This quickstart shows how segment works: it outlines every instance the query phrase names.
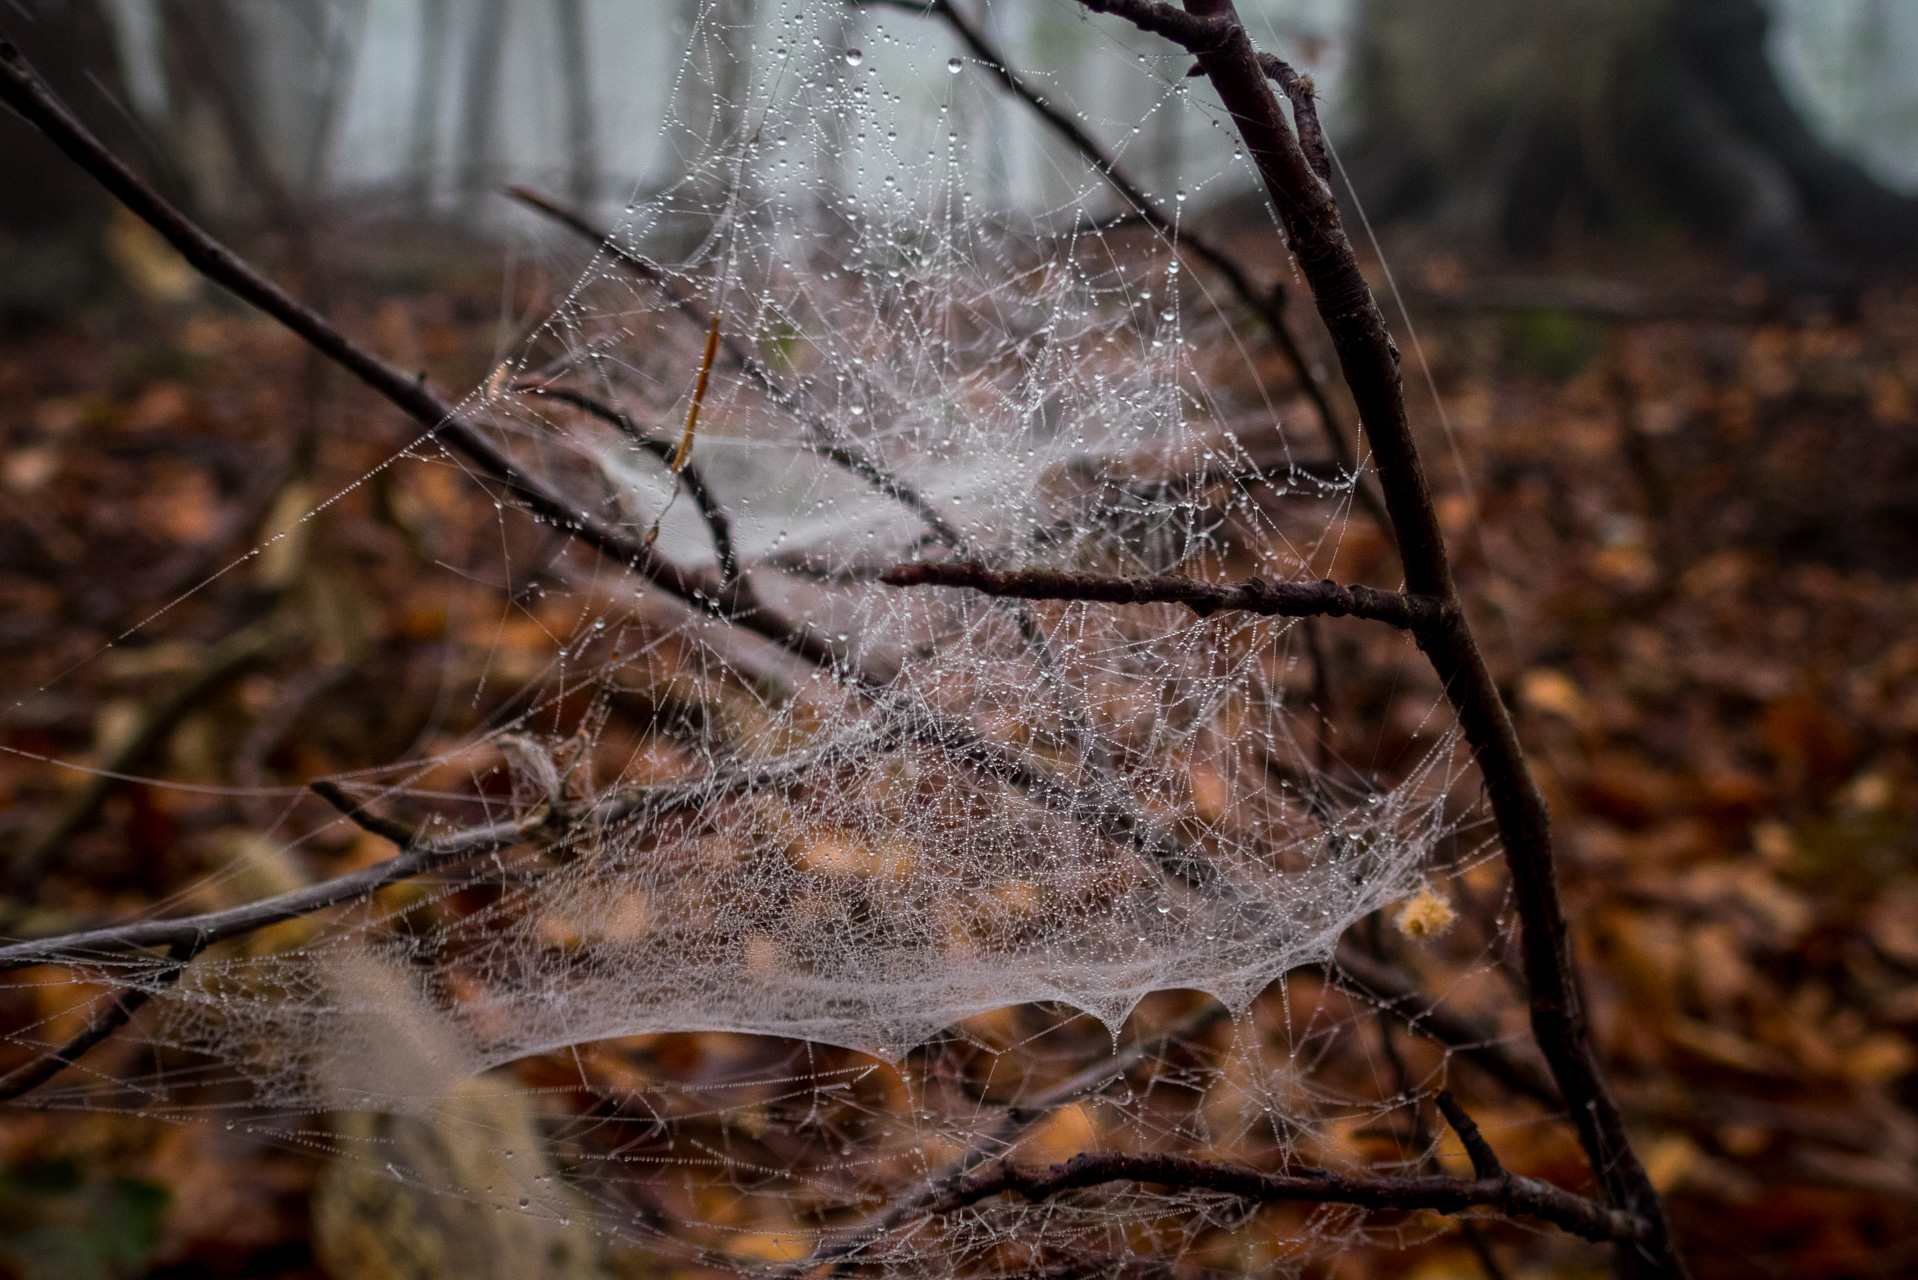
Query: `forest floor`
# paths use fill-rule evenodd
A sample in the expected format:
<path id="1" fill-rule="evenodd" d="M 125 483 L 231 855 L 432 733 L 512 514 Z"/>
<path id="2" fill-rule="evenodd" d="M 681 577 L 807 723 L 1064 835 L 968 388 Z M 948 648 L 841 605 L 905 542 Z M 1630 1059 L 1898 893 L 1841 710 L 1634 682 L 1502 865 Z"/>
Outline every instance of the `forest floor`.
<path id="1" fill-rule="evenodd" d="M 1467 598 L 1553 806 L 1566 896 L 1602 1047 L 1646 1158 L 1701 1278 L 1886 1276 L 1918 1272 L 1918 450 L 1918 290 L 1871 289 L 1842 317 L 1772 317 L 1751 289 L 1696 253 L 1591 250 L 1495 288 L 1446 258 L 1401 262 L 1423 353 L 1405 352 L 1409 390 Z M 291 792 L 305 779 L 384 763 L 492 724 L 555 646 L 534 599 L 505 623 L 497 528 L 452 469 L 403 475 L 375 470 L 413 434 L 405 421 L 261 319 L 169 279 L 157 263 L 144 298 L 11 334 L 0 352 L 0 837 L 10 861 L 5 933 L 37 935 L 168 904 L 206 909 L 384 856 L 377 844 Z M 206 1125 L 16 1105 L 0 1112 L 0 1262 L 27 1277 L 317 1274 L 314 1201 L 326 1161 Z M 348 262 L 328 289 L 340 327 L 443 388 L 478 386 L 567 278 L 526 264 L 502 274 L 500 251 L 423 237 Z M 1432 691 L 1405 681 L 1403 659 L 1349 645 L 1337 652 L 1335 748 L 1390 757 L 1394 724 L 1409 734 L 1430 711 Z M 85 1018 L 57 974 L 15 973 L 0 990 L 0 1025 L 58 1043 Z M 1339 1276 L 1484 1274 L 1455 1234 L 1402 1253 L 1368 1252 L 1333 1265 Z M 1336 571 L 1394 586 L 1385 542 L 1354 519 Z M 1533 1234 L 1502 1227 L 1490 1236 L 1510 1275 L 1555 1274 L 1557 1254 Z M 1581 1178 L 1575 1156 L 1510 1152 L 1513 1167 Z M 73 1069 L 111 1079 L 139 1049 L 115 1043 Z M 140 780 L 97 786 L 53 760 L 80 761 Z M 299 866 L 272 854 L 292 833 L 309 834 Z M 1443 979 L 1443 945 L 1408 961 Z M 1428 360 L 1448 425 L 1426 396 L 1419 360 Z M 289 526 L 294 532 L 228 571 L 239 556 Z M 1478 1115 L 1495 1129 L 1503 1104 L 1485 1096 Z M 245 628 L 290 617 L 297 635 Z M 291 520 L 338 492 L 318 520 Z"/>

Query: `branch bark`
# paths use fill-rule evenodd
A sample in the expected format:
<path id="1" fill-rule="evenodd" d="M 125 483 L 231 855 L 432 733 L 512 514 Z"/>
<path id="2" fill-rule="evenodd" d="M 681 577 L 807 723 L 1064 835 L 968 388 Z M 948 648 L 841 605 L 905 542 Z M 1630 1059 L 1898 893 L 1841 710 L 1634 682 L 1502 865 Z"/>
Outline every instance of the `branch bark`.
<path id="1" fill-rule="evenodd" d="M 1415 632 L 1450 631 L 1459 624 L 1457 602 L 1323 580 L 1315 583 L 1267 583 L 1255 577 L 1236 584 L 1213 584 L 1175 575 L 1135 578 L 1039 569 L 995 571 L 975 562 L 898 564 L 880 574 L 880 581 L 897 588 L 924 585 L 971 588 L 989 596 L 1035 600 L 1088 601 L 1116 604 L 1181 603 L 1203 618 L 1219 611 L 1242 611 L 1266 616 L 1309 617 L 1359 617 Z"/>
<path id="2" fill-rule="evenodd" d="M 1229 0 L 1189 0 L 1185 11 L 1154 0 L 1081 0 L 1091 10 L 1117 15 L 1188 48 L 1218 92 L 1277 206 L 1291 249 L 1333 342 L 1372 447 L 1410 593 L 1459 602 L 1449 560 L 1405 408 L 1397 349 L 1344 230 L 1336 200 L 1284 118 L 1267 78 L 1272 59 L 1261 60 Z M 1685 1275 L 1657 1194 L 1629 1142 L 1620 1108 L 1604 1078 L 1586 1021 L 1556 876 L 1547 807 L 1528 770 L 1516 730 L 1471 631 L 1464 621 L 1453 630 L 1414 633 L 1451 699 L 1480 770 L 1508 862 L 1521 921 L 1521 943 L 1534 1035 L 1559 1087 L 1608 1203 L 1647 1220 L 1652 1232 L 1621 1257 L 1622 1266 L 1666 1276 Z"/>
<path id="3" fill-rule="evenodd" d="M 1636 1245 L 1651 1241 L 1654 1226 L 1636 1214 L 1605 1206 L 1536 1180 L 1507 1174 L 1466 1180 L 1439 1176 L 1409 1177 L 1355 1177 L 1319 1171 L 1297 1174 L 1272 1174 L 1244 1167 L 1173 1156 L 1086 1152 L 1040 1173 L 1003 1163 L 987 1173 L 960 1181 L 927 1208 L 929 1213 L 948 1214 L 997 1195 L 1010 1194 L 1035 1202 L 1077 1190 L 1119 1181 L 1222 1193 L 1258 1204 L 1289 1203 L 1345 1204 L 1370 1210 L 1429 1211 L 1452 1215 L 1474 1207 L 1489 1207 L 1507 1215 L 1535 1217 L 1588 1240 Z"/>
<path id="4" fill-rule="evenodd" d="M 151 998 L 176 983 L 202 947 L 193 941 L 176 942 L 169 950 L 168 965 L 146 986 L 127 986 L 115 996 L 106 1009 L 92 1019 L 86 1028 L 63 1046 L 0 1077 L 0 1103 L 11 1102 L 47 1082 L 130 1021 L 134 1014 Z"/>
<path id="5" fill-rule="evenodd" d="M 855 0 L 939 18 L 998 81 L 1071 146 L 1119 193 L 1139 221 L 1149 226 L 1170 244 L 1212 267 L 1246 308 L 1257 316 L 1271 334 L 1312 406 L 1336 462 L 1351 482 L 1354 496 L 1383 530 L 1389 519 L 1380 497 L 1366 481 L 1324 385 L 1300 347 L 1285 314 L 1285 293 L 1282 281 L 1263 291 L 1256 287 L 1244 266 L 1221 246 L 1189 226 L 1179 224 L 1119 165 L 1118 161 L 1069 114 L 1053 104 L 1023 78 L 989 38 L 949 0 Z"/>

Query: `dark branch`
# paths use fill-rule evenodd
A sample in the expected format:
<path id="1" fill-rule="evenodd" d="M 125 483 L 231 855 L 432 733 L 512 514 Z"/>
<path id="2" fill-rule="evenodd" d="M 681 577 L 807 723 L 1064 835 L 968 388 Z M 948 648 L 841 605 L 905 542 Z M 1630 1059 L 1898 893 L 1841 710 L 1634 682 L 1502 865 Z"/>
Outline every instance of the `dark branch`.
<path id="1" fill-rule="evenodd" d="M 1531 1061 L 1516 1056 L 1500 1042 L 1497 1032 L 1480 1026 L 1465 1014 L 1422 992 L 1401 970 L 1346 943 L 1340 945 L 1332 969 L 1334 976 L 1357 988 L 1358 992 L 1403 1019 L 1410 1029 L 1447 1046 L 1510 1089 L 1555 1110 L 1564 1104 L 1553 1081 Z"/>
<path id="2" fill-rule="evenodd" d="M 975 1138 L 963 1154 L 845 1234 L 822 1239 L 809 1256 L 778 1273 L 774 1280 L 795 1280 L 828 1263 L 836 1263 L 835 1272 L 841 1272 L 894 1229 L 928 1209 L 970 1173 L 990 1159 L 992 1151 L 1005 1149 L 1025 1132 L 1075 1100 L 1101 1091 L 1170 1043 L 1198 1036 L 1230 1015 L 1225 1007 L 1213 1001 L 1155 1034 L 1141 1039 L 1012 1107 L 992 1131 Z"/>
<path id="3" fill-rule="evenodd" d="M 671 468 L 676 452 L 676 445 L 647 435 L 630 416 L 579 391 L 541 380 L 524 380 L 514 385 L 516 390 L 553 399 L 577 408 L 613 426 L 635 445 Z M 723 583 L 730 584 L 739 579 L 740 571 L 732 536 L 729 517 L 705 482 L 698 466 L 689 459 L 680 466 L 677 475 L 700 512 L 713 543 Z"/>
<path id="4" fill-rule="evenodd" d="M 1437 1106 L 1459 1138 L 1471 1161 L 1476 1178 L 1483 1180 L 1497 1179 L 1507 1175 L 1496 1154 L 1481 1132 L 1477 1124 L 1447 1090 L 1440 1089 L 1436 1096 Z"/>
<path id="5" fill-rule="evenodd" d="M 1005 1163 L 980 1176 L 964 1179 L 927 1207 L 931 1213 L 946 1214 L 1000 1194 L 1014 1194 L 1034 1203 L 1075 1190 L 1121 1181 L 1228 1194 L 1257 1204 L 1290 1203 L 1346 1204 L 1371 1210 L 1430 1211 L 1452 1215 L 1474 1207 L 1490 1207 L 1508 1215 L 1536 1217 L 1592 1241 L 1637 1243 L 1651 1238 L 1652 1226 L 1637 1215 L 1607 1207 L 1536 1180 L 1508 1175 L 1467 1180 L 1439 1177 L 1355 1177 L 1319 1172 L 1301 1175 L 1270 1174 L 1248 1168 L 1175 1156 L 1087 1153 L 1040 1173 Z"/>
<path id="6" fill-rule="evenodd" d="M 1268 81 L 1273 59 L 1261 60 L 1229 0 L 1188 0 L 1192 13 L 1152 0 L 1081 0 L 1090 9 L 1119 15 L 1194 52 L 1229 113 L 1278 210 L 1292 251 L 1332 340 L 1372 449 L 1409 591 L 1453 603 L 1459 599 L 1437 514 L 1406 414 L 1397 349 L 1344 229 L 1337 202 L 1285 118 Z M 1621 1265 L 1673 1277 L 1687 1274 L 1670 1235 L 1661 1198 L 1633 1150 L 1620 1107 L 1604 1077 L 1583 1008 L 1556 874 L 1547 806 L 1530 774 L 1513 722 L 1467 623 L 1416 636 L 1452 701 L 1482 777 L 1512 877 L 1534 1036 L 1552 1072 L 1607 1201 L 1648 1222 L 1651 1234 L 1637 1251 L 1621 1254 Z"/>
<path id="7" fill-rule="evenodd" d="M 419 843 L 419 833 L 399 822 L 382 817 L 366 809 L 334 781 L 322 779 L 309 782 L 309 788 L 357 826 L 394 844 L 404 853 Z"/>
<path id="8" fill-rule="evenodd" d="M 880 575 L 881 582 L 898 587 L 925 585 L 972 588 L 990 596 L 1040 600 L 1090 601 L 1114 604 L 1181 603 L 1203 617 L 1219 611 L 1244 611 L 1273 617 L 1352 616 L 1381 622 L 1413 632 L 1448 631 L 1458 626 L 1458 606 L 1438 599 L 1331 582 L 1271 584 L 1254 577 L 1238 584 L 1213 584 L 1173 575 L 1144 578 L 1092 575 L 1045 569 L 994 571 L 974 562 L 905 564 L 892 567 Z"/>
<path id="9" fill-rule="evenodd" d="M 1004 53 L 949 0 L 931 0 L 930 5 L 911 0 L 854 0 L 864 4 L 878 4 L 940 18 L 1003 86 L 1023 102 L 1106 179 L 1134 212 L 1133 216 L 1153 229 L 1170 244 L 1209 265 L 1223 278 L 1236 297 L 1264 323 L 1291 367 L 1296 381 L 1312 404 L 1342 473 L 1352 478 L 1354 495 L 1384 530 L 1390 522 L 1381 499 L 1358 472 L 1358 464 L 1322 381 L 1314 372 L 1285 316 L 1283 283 L 1263 291 L 1257 288 L 1243 265 L 1225 249 L 1190 226 L 1178 223 L 1119 165 L 1118 160 L 1071 115 L 1053 104 L 1016 72 Z"/>
<path id="10" fill-rule="evenodd" d="M 0 1103 L 15 1100 L 45 1083 L 126 1024 L 147 1001 L 178 981 L 201 947 L 197 942 L 181 941 L 173 944 L 169 951 L 169 965 L 145 985 L 125 987 L 84 1030 L 62 1047 L 0 1077 Z"/>
<path id="11" fill-rule="evenodd" d="M 707 574 L 685 571 L 633 538 L 584 511 L 544 479 L 527 472 L 423 383 L 355 344 L 322 317 L 292 297 L 178 211 L 118 159 L 65 108 L 13 45 L 0 40 L 0 101 L 10 105 L 170 243 L 200 272 L 274 318 L 423 425 L 432 437 L 463 453 L 483 475 L 505 486 L 537 516 L 580 543 L 610 557 L 697 610 L 735 622 L 823 669 L 843 671 L 846 659 L 840 648 L 811 628 L 785 618 Z"/>
<path id="12" fill-rule="evenodd" d="M 733 334 L 721 332 L 720 342 L 730 361 L 751 379 L 771 400 L 807 429 L 807 446 L 914 512 L 946 547 L 962 547 L 967 539 L 923 494 L 885 466 L 858 441 L 813 411 Z M 616 237 L 590 223 L 583 216 L 526 187 L 509 187 L 509 195 L 592 242 L 628 271 L 659 288 L 682 314 L 704 331 L 710 328 L 712 317 L 697 299 L 658 267 L 621 245 Z"/>

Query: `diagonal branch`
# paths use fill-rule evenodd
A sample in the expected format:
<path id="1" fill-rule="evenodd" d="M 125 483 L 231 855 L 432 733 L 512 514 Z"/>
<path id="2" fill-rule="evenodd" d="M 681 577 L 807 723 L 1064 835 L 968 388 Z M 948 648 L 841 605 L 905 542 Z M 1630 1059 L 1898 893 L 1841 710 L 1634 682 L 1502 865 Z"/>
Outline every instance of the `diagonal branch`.
<path id="1" fill-rule="evenodd" d="M 1507 1215 L 1536 1217 L 1588 1240 L 1637 1244 L 1654 1238 L 1652 1225 L 1636 1214 L 1608 1207 L 1539 1181 L 1507 1174 L 1466 1180 L 1440 1176 L 1402 1177 L 1356 1177 L 1318 1171 L 1293 1175 L 1265 1173 L 1250 1168 L 1176 1156 L 1086 1153 L 1039 1173 L 1003 1163 L 987 1173 L 961 1180 L 926 1208 L 930 1214 L 949 1214 L 997 1195 L 1012 1194 L 1035 1203 L 1072 1191 L 1120 1181 L 1222 1193 L 1257 1204 L 1294 1203 L 1341 1204 L 1377 1211 L 1429 1211 L 1452 1215 L 1477 1206 L 1495 1209 Z"/>
<path id="2" fill-rule="evenodd" d="M 918 490 L 875 458 L 859 441 L 811 409 L 732 333 L 721 332 L 719 340 L 729 359 L 775 403 L 807 429 L 807 446 L 914 512 L 944 546 L 956 548 L 966 544 L 965 536 Z M 669 274 L 618 242 L 617 237 L 589 222 L 584 216 L 525 186 L 509 187 L 508 195 L 592 242 L 628 272 L 656 286 L 682 314 L 705 331 L 711 331 L 713 317 L 691 292 L 681 287 Z"/>
<path id="3" fill-rule="evenodd" d="M 1233 119 L 1279 211 L 1291 249 L 1331 337 L 1372 447 L 1409 591 L 1456 603 L 1458 596 L 1437 515 L 1406 414 L 1397 349 L 1345 232 L 1336 200 L 1284 117 L 1268 81 L 1274 59 L 1261 60 L 1229 0 L 1188 0 L 1190 11 L 1152 0 L 1081 0 L 1091 10 L 1114 14 L 1180 43 L 1195 55 Z M 1621 1253 L 1621 1266 L 1669 1276 L 1687 1274 L 1666 1222 L 1662 1200 L 1632 1148 L 1621 1110 L 1604 1077 L 1581 1001 L 1568 927 L 1558 891 L 1547 807 L 1530 773 L 1512 720 L 1467 623 L 1447 632 L 1417 632 L 1417 640 L 1448 693 L 1481 773 L 1512 877 L 1534 1036 L 1553 1073 L 1607 1202 L 1643 1216 L 1653 1229 L 1635 1252 Z"/>
<path id="4" fill-rule="evenodd" d="M 881 573 L 880 581 L 898 587 L 925 585 L 972 588 L 990 596 L 1037 600 L 1090 601 L 1114 604 L 1177 603 L 1204 617 L 1218 611 L 1242 611 L 1261 615 L 1294 617 L 1351 616 L 1377 621 L 1413 632 L 1447 632 L 1459 626 L 1459 614 L 1456 602 L 1333 582 L 1271 584 L 1255 577 L 1236 584 L 1212 584 L 1177 575 L 1135 578 L 1041 569 L 995 571 L 975 562 L 901 564 Z"/>
<path id="5" fill-rule="evenodd" d="M 1257 289 L 1243 265 L 1220 245 L 1189 226 L 1179 223 L 1119 165 L 1119 161 L 1069 114 L 1053 104 L 1023 78 L 979 26 L 969 19 L 949 0 L 853 0 L 862 4 L 880 5 L 939 18 L 1007 90 L 1022 101 L 1103 176 L 1135 212 L 1134 216 L 1178 249 L 1187 252 L 1215 270 L 1239 300 L 1265 324 L 1293 371 L 1295 380 L 1310 401 L 1338 466 L 1353 486 L 1353 493 L 1383 530 L 1390 524 L 1381 498 L 1365 480 L 1324 386 L 1298 343 L 1284 312 L 1284 284 L 1276 283 L 1268 292 Z"/>
<path id="6" fill-rule="evenodd" d="M 15 1070 L 0 1078 L 0 1103 L 13 1101 L 47 1082 L 127 1023 L 146 1002 L 178 981 L 203 945 L 192 941 L 175 942 L 169 949 L 168 965 L 146 985 L 126 987 L 77 1035 L 63 1046 Z"/>
<path id="7" fill-rule="evenodd" d="M 1471 1017 L 1428 995 L 1396 967 L 1347 943 L 1340 945 L 1331 968 L 1334 978 L 1403 1020 L 1410 1030 L 1439 1042 L 1469 1060 L 1510 1089 L 1557 1111 L 1564 1103 L 1552 1079 L 1529 1060 L 1517 1056 L 1500 1043 L 1497 1032 L 1477 1024 Z"/>
<path id="8" fill-rule="evenodd" d="M 412 417 L 435 439 L 465 455 L 483 475 L 510 490 L 537 516 L 569 537 L 617 561 L 699 611 L 739 624 L 819 667 L 837 671 L 846 668 L 843 648 L 808 626 L 783 617 L 705 573 L 683 570 L 625 533 L 582 510 L 545 479 L 528 472 L 423 383 L 356 344 L 183 215 L 116 157 L 67 110 L 14 46 L 0 38 L 0 101 L 16 110 L 177 249 L 200 272 L 274 318 Z"/>

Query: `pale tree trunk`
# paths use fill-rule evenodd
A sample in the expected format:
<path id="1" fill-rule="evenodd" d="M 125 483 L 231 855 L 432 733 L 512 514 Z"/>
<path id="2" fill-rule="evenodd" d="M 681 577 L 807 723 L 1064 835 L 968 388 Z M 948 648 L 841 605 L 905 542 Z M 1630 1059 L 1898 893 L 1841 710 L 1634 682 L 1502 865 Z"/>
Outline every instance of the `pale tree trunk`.
<path id="1" fill-rule="evenodd" d="M 476 209 L 488 185 L 496 179 L 499 111 L 498 99 L 509 13 L 508 0 L 481 0 L 470 40 L 462 92 L 461 174 L 460 185 L 462 202 L 469 214 Z"/>
<path id="2" fill-rule="evenodd" d="M 554 0 L 562 87 L 566 97 L 569 191 L 574 207 L 589 210 L 597 195 L 598 161 L 585 0 Z"/>
<path id="3" fill-rule="evenodd" d="M 449 38 L 447 0 L 419 0 L 420 37 L 409 145 L 409 191 L 411 210 L 416 217 L 426 217 L 432 210 L 439 157 L 439 127 L 447 44 Z"/>

